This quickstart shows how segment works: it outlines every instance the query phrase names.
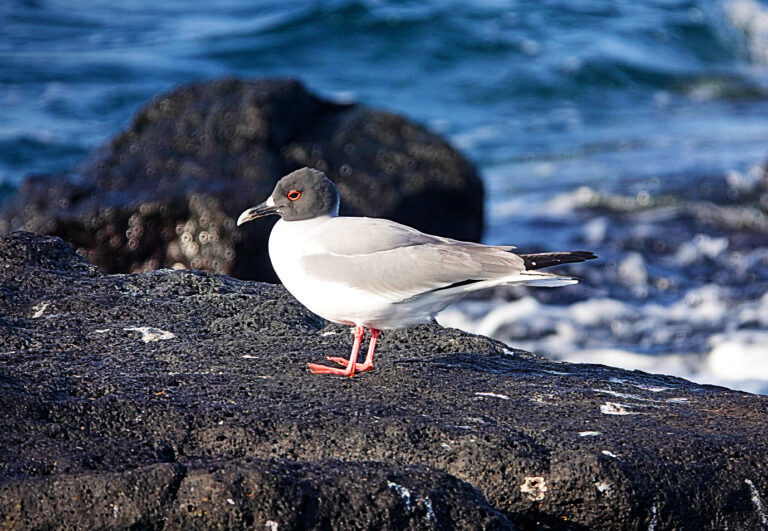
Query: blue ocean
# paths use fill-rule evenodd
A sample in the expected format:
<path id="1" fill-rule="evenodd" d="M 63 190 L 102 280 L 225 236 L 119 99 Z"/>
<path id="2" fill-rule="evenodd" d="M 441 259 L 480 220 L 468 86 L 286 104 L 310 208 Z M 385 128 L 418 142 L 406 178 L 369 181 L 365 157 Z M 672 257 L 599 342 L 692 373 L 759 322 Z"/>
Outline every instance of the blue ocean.
<path id="1" fill-rule="evenodd" d="M 29 174 L 65 172 L 126 126 L 138 109 L 156 95 L 186 82 L 223 77 L 295 77 L 326 98 L 393 110 L 445 136 L 478 166 L 486 186 L 486 243 L 513 244 L 524 250 L 589 248 L 602 259 L 572 269 L 584 282 L 561 290 L 502 291 L 455 305 L 439 317 L 443 324 L 493 336 L 517 347 L 562 360 L 595 362 L 670 374 L 755 392 L 768 393 L 768 188 L 763 166 L 768 158 L 768 2 L 745 0 L 392 1 L 388 0 L 278 1 L 223 0 L 217 3 L 125 1 L 4 0 L 0 5 L 0 202 Z"/>

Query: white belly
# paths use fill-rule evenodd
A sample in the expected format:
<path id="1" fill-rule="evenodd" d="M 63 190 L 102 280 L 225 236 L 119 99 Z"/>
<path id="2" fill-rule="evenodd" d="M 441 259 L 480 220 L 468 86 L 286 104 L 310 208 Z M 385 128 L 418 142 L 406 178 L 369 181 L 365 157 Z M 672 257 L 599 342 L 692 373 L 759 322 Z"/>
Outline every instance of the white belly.
<path id="1" fill-rule="evenodd" d="M 281 219 L 274 227 L 269 238 L 269 252 L 272 265 L 281 281 L 289 292 L 312 312 L 330 321 L 350 325 L 358 325 L 380 329 L 399 328 L 428 321 L 432 318 L 422 310 L 394 304 L 392 300 L 367 291 L 358 290 L 342 282 L 315 279 L 309 276 L 302 266 L 302 254 L 313 250 L 312 231 L 330 218 L 321 218 L 302 221 L 285 222 Z"/>

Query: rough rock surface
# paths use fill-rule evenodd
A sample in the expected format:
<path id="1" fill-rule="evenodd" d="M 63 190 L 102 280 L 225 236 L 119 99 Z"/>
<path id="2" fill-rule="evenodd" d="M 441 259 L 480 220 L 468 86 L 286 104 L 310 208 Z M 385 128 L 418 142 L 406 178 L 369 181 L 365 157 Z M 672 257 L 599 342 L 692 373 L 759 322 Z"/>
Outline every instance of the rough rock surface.
<path id="1" fill-rule="evenodd" d="M 57 238 L 16 233 L 0 239 L 0 527 L 5 528 L 254 528 L 549 529 L 758 529 L 766 525 L 768 501 L 768 398 L 688 382 L 682 379 L 597 366 L 555 363 L 484 338 L 433 326 L 383 334 L 376 370 L 351 379 L 311 375 L 305 363 L 349 351 L 350 333 L 308 313 L 280 287 L 192 271 L 161 271 L 132 275 L 104 275 Z"/>
<path id="2" fill-rule="evenodd" d="M 356 105 L 340 105 L 319 99 L 294 80 L 244 81 L 229 79 L 185 86 L 158 97 L 137 114 L 131 125 L 69 175 L 29 177 L 0 213 L 0 234 L 19 229 L 60 236 L 107 273 L 147 271 L 174 265 L 230 274 L 240 278 L 271 280 L 275 278 L 266 256 L 266 240 L 271 224 L 267 221 L 236 229 L 234 222 L 241 211 L 266 198 L 280 177 L 305 165 L 320 169 L 339 185 L 343 214 L 390 218 L 432 233 L 478 242 L 483 228 L 483 187 L 474 167 L 441 138 L 397 115 Z"/>

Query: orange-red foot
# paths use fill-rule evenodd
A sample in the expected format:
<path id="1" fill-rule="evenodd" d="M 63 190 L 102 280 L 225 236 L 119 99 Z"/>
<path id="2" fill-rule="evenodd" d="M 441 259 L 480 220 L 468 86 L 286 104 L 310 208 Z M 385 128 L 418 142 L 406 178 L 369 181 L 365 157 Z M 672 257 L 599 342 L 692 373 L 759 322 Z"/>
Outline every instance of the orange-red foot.
<path id="1" fill-rule="evenodd" d="M 370 363 L 355 363 L 355 372 L 359 372 L 371 370 L 374 364 Z M 349 360 L 345 358 L 341 357 L 327 357 L 326 359 L 342 366 L 347 367 Z"/>
<path id="2" fill-rule="evenodd" d="M 345 376 L 353 376 L 356 371 L 356 367 L 354 370 L 348 367 L 343 369 L 317 364 L 312 363 L 308 363 L 309 371 L 315 374 L 327 374 Z M 346 367 L 347 363 L 346 361 L 343 365 Z"/>
<path id="3" fill-rule="evenodd" d="M 317 374 L 329 374 L 353 377 L 356 372 L 364 372 L 372 369 L 374 353 L 379 332 L 377 329 L 371 329 L 372 334 L 366 359 L 364 363 L 357 363 L 357 357 L 364 334 L 364 328 L 359 325 L 355 327 L 354 337 L 355 339 L 349 359 L 338 357 L 328 357 L 327 359 L 344 367 L 343 369 L 334 368 L 323 365 L 310 363 L 308 365 L 311 372 Z"/>

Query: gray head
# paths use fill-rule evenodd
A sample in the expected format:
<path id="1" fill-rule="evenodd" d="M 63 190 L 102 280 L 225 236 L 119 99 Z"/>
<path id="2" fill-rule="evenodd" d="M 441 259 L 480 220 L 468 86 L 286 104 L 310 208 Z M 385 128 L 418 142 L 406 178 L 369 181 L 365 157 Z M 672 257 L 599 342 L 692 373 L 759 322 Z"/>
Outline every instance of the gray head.
<path id="1" fill-rule="evenodd" d="M 285 176 L 279 180 L 269 198 L 264 202 L 243 212 L 239 217 L 237 222 L 238 226 L 246 222 L 263 216 L 275 214 L 279 215 L 286 221 L 295 221 L 304 220 L 326 215 L 334 216 L 338 214 L 339 202 L 339 195 L 335 185 L 321 172 L 315 169 L 304 167 Z"/>

